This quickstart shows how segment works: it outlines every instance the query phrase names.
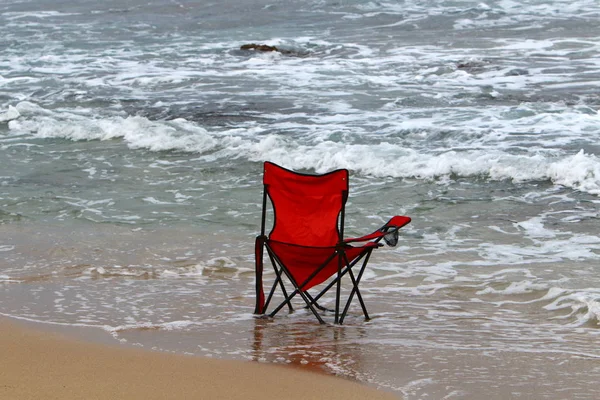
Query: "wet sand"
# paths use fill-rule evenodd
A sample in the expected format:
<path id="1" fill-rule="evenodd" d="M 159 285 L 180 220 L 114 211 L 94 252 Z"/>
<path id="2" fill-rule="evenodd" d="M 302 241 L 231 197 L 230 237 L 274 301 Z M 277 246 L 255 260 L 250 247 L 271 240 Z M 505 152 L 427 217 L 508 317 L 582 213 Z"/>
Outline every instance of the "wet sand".
<path id="1" fill-rule="evenodd" d="M 289 367 L 269 365 L 252 362 L 210 359 L 193 356 L 179 355 L 85 342 L 56 333 L 39 330 L 5 319 L 0 319 L 0 398 L 14 400 L 37 399 L 145 399 L 277 399 L 399 399 L 395 395 L 358 384 L 341 378 L 303 371 Z"/>

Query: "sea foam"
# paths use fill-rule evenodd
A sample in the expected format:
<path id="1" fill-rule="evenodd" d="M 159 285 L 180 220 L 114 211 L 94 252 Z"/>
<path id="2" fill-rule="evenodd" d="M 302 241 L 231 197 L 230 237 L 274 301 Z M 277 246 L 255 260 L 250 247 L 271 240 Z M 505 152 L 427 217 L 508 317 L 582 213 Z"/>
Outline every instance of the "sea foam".
<path id="1" fill-rule="evenodd" d="M 83 113 L 48 110 L 30 102 L 21 102 L 5 111 L 11 135 L 29 135 L 33 138 L 62 138 L 76 141 L 121 139 L 130 149 L 147 149 L 153 151 L 178 151 L 201 154 L 200 160 L 210 162 L 219 159 L 244 159 L 256 162 L 270 160 L 293 169 L 313 169 L 317 174 L 340 168 L 346 168 L 363 175 L 370 176 L 432 180 L 463 177 L 484 178 L 495 181 L 507 180 L 515 182 L 546 181 L 596 195 L 600 195 L 600 161 L 597 156 L 581 150 L 574 152 L 538 149 L 528 152 L 515 153 L 509 143 L 504 142 L 502 147 L 495 145 L 499 137 L 491 132 L 488 140 L 476 135 L 471 140 L 472 146 L 462 149 L 435 147 L 428 149 L 418 139 L 412 148 L 404 145 L 402 138 L 386 135 L 373 141 L 357 140 L 341 141 L 327 140 L 321 135 L 298 138 L 277 134 L 264 134 L 265 128 L 252 126 L 210 131 L 193 122 L 182 119 L 152 121 L 142 116 L 116 116 L 104 118 L 93 118 Z M 349 113 L 347 105 L 333 104 L 341 113 Z M 444 139 L 451 145 L 453 140 L 460 141 L 460 135 L 454 139 L 450 136 Z M 424 140 L 436 139 L 427 132 Z"/>

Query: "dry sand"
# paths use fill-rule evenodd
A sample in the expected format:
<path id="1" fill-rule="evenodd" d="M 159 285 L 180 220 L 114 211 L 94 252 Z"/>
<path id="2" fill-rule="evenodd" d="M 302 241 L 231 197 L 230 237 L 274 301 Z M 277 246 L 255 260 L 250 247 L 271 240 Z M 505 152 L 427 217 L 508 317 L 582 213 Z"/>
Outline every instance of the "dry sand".
<path id="1" fill-rule="evenodd" d="M 252 362 L 208 359 L 194 356 L 178 355 L 84 342 L 52 333 L 41 331 L 0 318 L 0 400 L 42 400 L 59 399 L 63 400 L 122 399 L 132 400 L 171 399 L 228 399 L 232 400 L 307 399 L 399 399 L 395 395 L 339 378 L 300 370 L 296 368 L 261 364 Z"/>

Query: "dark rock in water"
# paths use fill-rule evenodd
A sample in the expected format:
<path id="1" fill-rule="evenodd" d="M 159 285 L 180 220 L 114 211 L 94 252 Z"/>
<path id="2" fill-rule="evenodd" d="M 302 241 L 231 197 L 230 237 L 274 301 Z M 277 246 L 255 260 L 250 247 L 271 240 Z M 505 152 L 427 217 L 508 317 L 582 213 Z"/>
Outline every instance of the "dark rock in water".
<path id="1" fill-rule="evenodd" d="M 280 52 L 280 50 L 275 46 L 271 46 L 263 44 L 256 44 L 252 43 L 250 44 L 245 44 L 240 47 L 240 50 L 252 50 L 266 52 L 270 52 L 274 51 L 276 52 Z"/>
<path id="2" fill-rule="evenodd" d="M 272 46 L 264 44 L 259 44 L 251 43 L 249 44 L 245 44 L 240 47 L 240 50 L 250 51 L 250 50 L 254 51 L 265 52 L 276 52 L 287 55 L 294 55 L 299 56 L 300 54 L 296 52 L 279 48 L 275 46 Z"/>
<path id="3" fill-rule="evenodd" d="M 461 62 L 456 65 L 457 69 L 460 69 L 470 71 L 478 70 L 482 69 L 490 63 L 486 61 L 467 61 L 465 62 Z"/>
<path id="4" fill-rule="evenodd" d="M 529 71 L 525 69 L 520 68 L 516 68 L 507 72 L 504 76 L 516 76 L 529 75 Z"/>

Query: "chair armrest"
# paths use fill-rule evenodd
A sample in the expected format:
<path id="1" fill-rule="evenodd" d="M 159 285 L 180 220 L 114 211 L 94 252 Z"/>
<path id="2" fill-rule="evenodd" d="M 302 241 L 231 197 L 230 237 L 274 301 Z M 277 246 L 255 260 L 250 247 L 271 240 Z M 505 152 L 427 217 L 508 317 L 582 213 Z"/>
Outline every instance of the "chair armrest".
<path id="1" fill-rule="evenodd" d="M 371 233 L 357 238 L 353 238 L 345 239 L 343 243 L 365 242 L 375 240 L 373 241 L 378 242 L 387 236 L 386 243 L 392 246 L 396 244 L 396 243 L 391 244 L 395 237 L 395 242 L 397 242 L 398 232 L 399 229 L 404 226 L 411 222 L 411 218 L 406 216 L 393 216 L 387 223 L 377 230 Z"/>

